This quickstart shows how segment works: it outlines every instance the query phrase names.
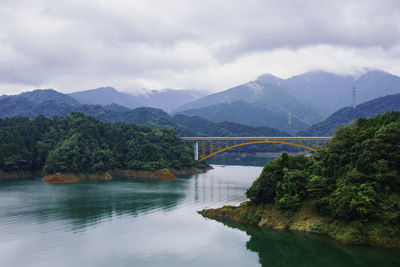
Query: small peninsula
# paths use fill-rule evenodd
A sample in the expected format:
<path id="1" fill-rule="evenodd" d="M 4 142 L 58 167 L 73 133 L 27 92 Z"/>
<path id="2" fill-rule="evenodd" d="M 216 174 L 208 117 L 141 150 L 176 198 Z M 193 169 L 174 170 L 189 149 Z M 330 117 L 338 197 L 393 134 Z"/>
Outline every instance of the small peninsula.
<path id="1" fill-rule="evenodd" d="M 200 211 L 203 216 L 215 219 L 256 225 L 264 229 L 309 231 L 324 234 L 340 242 L 348 244 L 367 245 L 390 247 L 400 247 L 400 112 L 390 112 L 371 119 L 360 119 L 337 130 L 331 143 L 325 148 L 308 157 L 301 155 L 293 156 L 285 153 L 265 166 L 261 174 L 247 191 L 246 194 L 250 201 L 242 203 L 239 207 L 227 206 L 217 209 L 211 209 Z"/>
<path id="2" fill-rule="evenodd" d="M 181 140 L 172 129 L 168 128 L 153 129 L 145 126 L 140 126 L 133 123 L 118 123 L 112 124 L 103 122 L 93 117 L 86 116 L 80 113 L 73 113 L 64 117 L 55 117 L 50 119 L 43 116 L 39 116 L 32 120 L 16 117 L 12 118 L 0 119 L 0 179 L 13 179 L 43 176 L 43 182 L 70 183 L 88 179 L 93 180 L 108 180 L 114 177 L 137 177 L 174 178 L 178 175 L 191 174 L 203 172 L 211 167 L 206 164 L 196 162 L 193 157 L 193 151 L 190 145 Z"/>

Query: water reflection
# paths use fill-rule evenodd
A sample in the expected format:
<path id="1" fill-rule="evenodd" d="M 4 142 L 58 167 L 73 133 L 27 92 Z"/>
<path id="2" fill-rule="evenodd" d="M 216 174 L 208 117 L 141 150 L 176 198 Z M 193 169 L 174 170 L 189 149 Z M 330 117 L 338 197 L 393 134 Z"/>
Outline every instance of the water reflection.
<path id="1" fill-rule="evenodd" d="M 286 231 L 266 231 L 253 226 L 224 221 L 220 221 L 226 226 L 244 231 L 250 238 L 246 245 L 247 249 L 257 253 L 262 266 L 361 266 L 400 266 L 399 249 L 393 249 L 375 248 L 364 246 L 350 246 L 344 245 L 320 235 L 309 233 Z"/>
<path id="2" fill-rule="evenodd" d="M 172 180 L 145 179 L 102 181 L 91 181 L 74 184 L 46 184 L 36 180 L 14 181 L 0 181 L 0 266 L 210 266 L 259 266 L 259 262 L 264 266 L 336 266 L 378 265 L 385 266 L 400 265 L 399 250 L 388 250 L 342 246 L 324 237 L 286 232 L 265 232 L 253 227 L 230 224 L 224 225 L 213 220 L 205 219 L 195 212 L 204 208 L 213 208 L 228 204 L 236 205 L 245 199 L 245 191 L 261 172 L 262 168 L 258 167 L 232 166 L 215 166 L 215 169 L 203 174 Z"/>
<path id="3" fill-rule="evenodd" d="M 64 220 L 70 225 L 73 231 L 98 224 L 103 220 L 112 219 L 119 216 L 129 216 L 133 218 L 141 214 L 172 210 L 178 206 L 193 206 L 193 213 L 205 207 L 217 207 L 224 204 L 242 202 L 245 198 L 243 193 L 259 172 L 259 168 L 239 167 L 230 167 L 236 170 L 236 174 L 222 175 L 231 171 L 220 167 L 207 173 L 184 177 L 174 180 L 150 179 L 119 179 L 108 181 L 87 181 L 74 184 L 45 184 L 38 179 L 34 180 L 14 181 L 0 181 L 0 223 L 17 224 L 23 221 L 43 224 L 48 222 Z M 195 205 L 200 205 L 196 210 Z"/>
<path id="4" fill-rule="evenodd" d="M 18 220 L 22 217 L 26 220 L 31 220 L 38 223 L 43 223 L 56 220 L 66 220 L 73 225 L 74 230 L 92 225 L 97 223 L 103 219 L 115 216 L 125 215 L 136 216 L 141 213 L 160 210 L 167 210 L 172 208 L 185 198 L 185 192 L 188 188 L 189 179 L 180 179 L 179 182 L 153 179 L 146 179 L 124 180 L 123 179 L 104 182 L 93 181 L 74 184 L 44 184 L 39 181 L 27 181 L 16 190 L 14 181 L 10 181 L 14 192 L 6 199 L 4 195 L 11 188 L 7 188 L 7 181 L 0 184 L 0 191 L 3 195 L 3 200 L 0 206 L 0 218 L 6 219 L 10 221 Z"/>
<path id="5" fill-rule="evenodd" d="M 208 164 L 225 165 L 229 165 L 256 166 L 261 166 L 259 167 L 265 166 L 265 164 L 271 161 L 277 157 L 279 155 L 273 156 L 259 156 L 252 154 L 240 153 L 234 154 L 222 153 L 211 157 L 206 160 Z"/>

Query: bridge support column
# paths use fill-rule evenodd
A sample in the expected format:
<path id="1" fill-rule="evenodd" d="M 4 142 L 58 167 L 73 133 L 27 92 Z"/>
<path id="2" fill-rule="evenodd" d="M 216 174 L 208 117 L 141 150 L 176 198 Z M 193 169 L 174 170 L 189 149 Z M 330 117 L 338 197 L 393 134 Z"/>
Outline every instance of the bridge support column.
<path id="1" fill-rule="evenodd" d="M 194 158 L 197 162 L 199 160 L 198 155 L 198 141 L 195 141 L 194 144 Z"/>

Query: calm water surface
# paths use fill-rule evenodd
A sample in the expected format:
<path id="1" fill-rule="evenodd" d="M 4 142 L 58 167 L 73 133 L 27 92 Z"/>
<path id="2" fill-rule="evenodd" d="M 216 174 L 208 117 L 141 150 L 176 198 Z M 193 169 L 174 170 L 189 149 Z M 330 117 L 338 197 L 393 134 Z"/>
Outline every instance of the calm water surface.
<path id="1" fill-rule="evenodd" d="M 275 156 L 258 156 L 251 154 L 245 154 L 245 153 L 234 155 L 232 154 L 222 153 L 214 156 L 206 160 L 209 164 L 226 165 L 231 165 L 238 166 L 236 165 L 247 166 L 265 166 L 265 164 L 275 159 L 277 157 Z"/>
<path id="2" fill-rule="evenodd" d="M 344 246 L 322 236 L 302 233 L 263 231 L 240 224 L 225 224 L 204 218 L 195 212 L 204 208 L 217 207 L 227 204 L 238 204 L 245 199 L 245 191 L 261 171 L 261 167 L 227 166 L 214 166 L 215 169 L 205 174 L 195 175 L 174 180 L 117 180 L 105 182 L 84 182 L 76 184 L 45 184 L 37 180 L 15 181 L 0 181 L 0 266 L 214 266 L 400 266 L 400 250 L 363 247 Z"/>

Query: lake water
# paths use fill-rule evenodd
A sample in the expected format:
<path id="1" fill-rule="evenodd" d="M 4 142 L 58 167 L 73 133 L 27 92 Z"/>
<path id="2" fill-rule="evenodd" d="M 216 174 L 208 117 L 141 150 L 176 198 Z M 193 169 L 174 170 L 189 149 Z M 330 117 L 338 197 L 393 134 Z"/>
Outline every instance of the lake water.
<path id="1" fill-rule="evenodd" d="M 243 154 L 232 154 L 222 153 L 214 156 L 206 160 L 209 164 L 226 165 L 231 165 L 238 166 L 236 165 L 247 166 L 266 166 L 264 165 L 278 157 L 276 156 L 257 156 L 253 154 L 241 153 Z"/>
<path id="2" fill-rule="evenodd" d="M 36 180 L 12 181 L 0 181 L 0 266 L 181 266 L 362 266 L 400 266 L 400 250 L 340 245 L 334 241 L 319 235 L 302 233 L 263 231 L 256 228 L 238 224 L 225 224 L 205 218 L 195 212 L 204 208 L 217 207 L 227 204 L 235 205 L 245 200 L 245 191 L 261 171 L 262 167 L 226 166 L 216 166 L 207 173 L 171 180 L 141 179 L 134 180 L 92 181 L 73 184 L 46 184 Z"/>

